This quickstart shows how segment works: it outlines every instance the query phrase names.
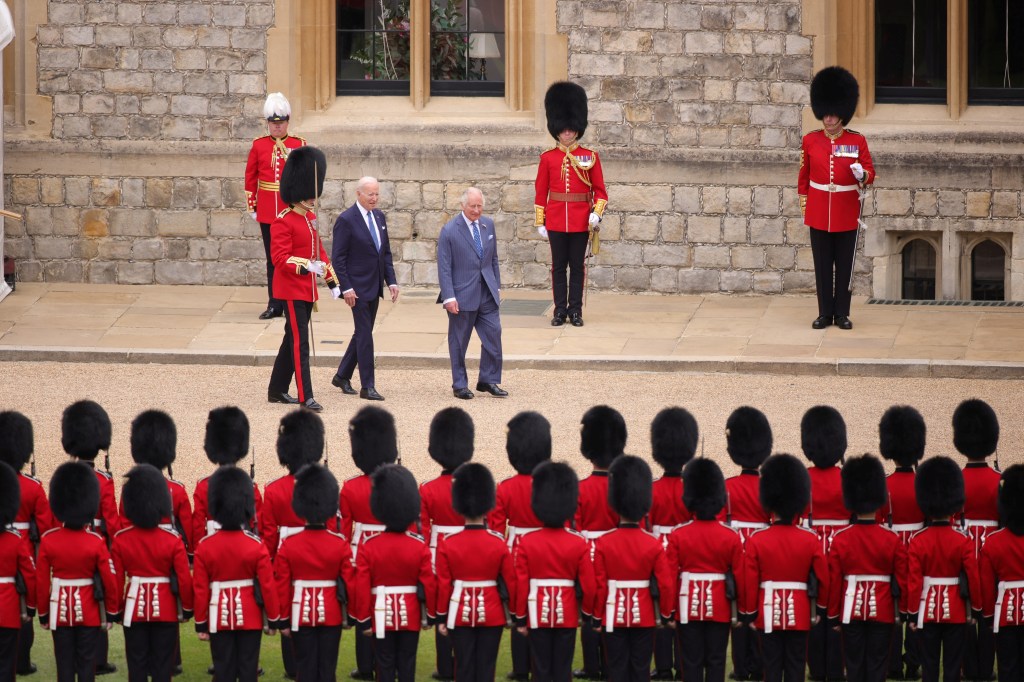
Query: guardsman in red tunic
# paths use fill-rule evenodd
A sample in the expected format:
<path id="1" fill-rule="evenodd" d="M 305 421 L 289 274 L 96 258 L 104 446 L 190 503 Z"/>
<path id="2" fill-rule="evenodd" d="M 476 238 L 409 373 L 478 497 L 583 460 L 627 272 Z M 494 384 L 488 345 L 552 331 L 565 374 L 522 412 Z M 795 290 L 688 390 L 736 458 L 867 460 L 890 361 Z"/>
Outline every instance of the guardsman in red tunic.
<path id="1" fill-rule="evenodd" d="M 590 543 L 579 534 L 565 527 L 577 508 L 578 482 L 575 472 L 565 463 L 548 461 L 539 465 L 533 472 L 531 507 L 544 527 L 519 537 L 514 562 L 517 576 L 514 613 L 520 634 L 528 635 L 533 682 L 564 682 L 571 678 L 577 626 L 592 627 L 596 589 Z M 582 599 L 577 599 L 577 586 L 581 589 Z"/>
<path id="2" fill-rule="evenodd" d="M 20 505 L 20 486 L 18 474 L 7 464 L 0 462 L 0 682 L 15 682 L 16 673 L 18 638 L 23 624 L 35 617 L 36 603 L 36 570 L 29 543 L 25 542 L 19 533 L 11 527 L 18 513 Z"/>
<path id="3" fill-rule="evenodd" d="M 20 506 L 11 526 L 26 542 L 32 555 L 35 555 L 41 535 L 57 524 L 52 516 L 43 484 L 32 475 L 27 475 L 21 471 L 32 457 L 34 446 L 32 422 L 19 412 L 3 410 L 0 414 L 0 462 L 4 462 L 17 472 L 20 489 Z M 30 661 L 31 648 L 34 641 L 34 633 L 32 621 L 23 623 L 18 642 L 18 652 L 17 671 L 19 675 L 31 675 L 38 668 Z M 34 459 L 31 468 L 34 475 Z"/>
<path id="4" fill-rule="evenodd" d="M 428 452 L 431 458 L 443 468 L 439 477 L 420 485 L 421 510 L 420 515 L 420 528 L 429 545 L 434 563 L 439 539 L 447 535 L 462 530 L 464 523 L 462 516 L 454 510 L 452 503 L 452 473 L 457 467 L 471 459 L 474 448 L 474 425 L 471 417 L 460 408 L 448 407 L 438 412 L 431 421 L 428 443 Z M 442 633 L 439 622 L 435 632 L 436 670 L 435 679 L 454 679 L 454 663 L 451 640 Z"/>
<path id="5" fill-rule="evenodd" d="M 322 406 L 314 400 L 309 367 L 309 333 L 310 317 L 315 310 L 318 295 L 316 275 L 323 277 L 328 284 L 335 300 L 341 296 L 341 290 L 320 236 L 317 217 L 312 210 L 314 200 L 322 194 L 327 160 L 320 149 L 306 146 L 299 149 L 289 155 L 281 180 L 281 197 L 289 205 L 277 217 L 271 226 L 271 258 L 275 267 L 274 290 L 285 306 L 285 333 L 274 364 L 268 388 L 268 401 L 277 403 L 297 404 L 315 411 L 322 411 Z M 295 379 L 297 399 L 287 393 L 293 375 Z"/>
<path id="6" fill-rule="evenodd" d="M 519 537 L 539 529 L 543 525 L 533 512 L 531 504 L 532 484 L 532 472 L 540 463 L 550 460 L 552 447 L 550 424 L 544 416 L 536 412 L 525 411 L 517 414 L 507 423 L 506 450 L 508 460 L 517 473 L 501 482 L 497 487 L 495 508 L 488 516 L 488 526 L 505 537 L 514 559 Z M 517 629 L 513 629 L 510 638 L 512 668 L 508 679 L 517 680 L 528 680 L 530 672 L 530 653 L 528 639 Z"/>
<path id="7" fill-rule="evenodd" d="M 451 486 L 452 504 L 465 521 L 464 529 L 441 538 L 437 547 L 436 569 L 438 585 L 437 605 L 439 629 L 447 634 L 453 644 L 455 665 L 454 680 L 494 680 L 497 657 L 503 628 L 510 624 L 509 610 L 515 599 L 513 592 L 516 586 L 511 554 L 502 535 L 488 529 L 485 523 L 486 515 L 495 505 L 495 486 L 493 477 L 487 467 L 479 463 L 468 462 L 455 469 Z"/>
<path id="8" fill-rule="evenodd" d="M 253 219 L 260 225 L 267 263 L 268 307 L 258 318 L 264 320 L 282 316 L 284 309 L 284 302 L 274 296 L 274 264 L 271 257 L 271 240 L 270 227 L 280 213 L 289 206 L 280 197 L 280 184 L 285 164 L 291 150 L 307 144 L 303 138 L 287 135 L 291 110 L 290 104 L 281 92 L 269 93 L 264 105 L 264 115 L 268 124 L 268 135 L 255 139 L 250 150 L 246 166 L 244 187 L 247 201 L 247 209 Z"/>
<path id="9" fill-rule="evenodd" d="M 90 682 L 95 679 L 95 669 L 100 630 L 108 630 L 118 617 L 120 594 L 115 579 L 115 572 L 105 538 L 92 530 L 93 521 L 99 510 L 100 490 L 93 470 L 82 462 L 67 462 L 56 469 L 50 483 L 50 498 L 53 514 L 64 526 L 48 530 L 41 539 L 37 561 L 37 602 L 41 607 L 39 615 L 41 625 L 52 633 L 58 681 Z"/>
<path id="10" fill-rule="evenodd" d="M 801 442 L 804 455 L 812 464 L 808 471 L 811 482 L 811 501 L 805 513 L 805 525 L 816 533 L 827 558 L 833 533 L 850 525 L 850 513 L 844 504 L 840 468 L 838 464 L 844 456 L 847 446 L 846 425 L 840 413 L 830 406 L 815 406 L 806 411 L 801 421 Z M 810 680 L 840 680 L 843 676 L 843 657 L 841 640 L 838 632 L 822 619 L 813 625 L 809 634 L 808 664 Z"/>
<path id="11" fill-rule="evenodd" d="M 915 484 L 918 503 L 927 520 L 926 527 L 912 537 L 909 548 L 907 601 L 911 626 L 918 632 L 923 682 L 937 682 L 940 678 L 940 658 L 942 680 L 960 680 L 968 623 L 976 615 L 980 616 L 982 607 L 978 565 L 971 539 L 954 526 L 954 516 L 962 511 L 964 503 L 964 485 L 962 472 L 949 457 L 937 456 L 925 460 L 918 469 Z"/>
<path id="12" fill-rule="evenodd" d="M 419 517 L 420 503 L 416 482 L 412 474 L 400 465 L 388 464 L 377 469 L 371 477 L 373 486 L 369 502 L 374 516 L 383 522 L 386 530 L 363 542 L 357 555 L 353 594 L 352 616 L 359 624 L 359 636 L 373 641 L 378 682 L 414 682 L 416 674 L 416 660 L 420 629 L 427 629 L 436 614 L 436 581 L 431 566 L 430 550 L 422 536 L 407 530 Z"/>
<path id="13" fill-rule="evenodd" d="M 127 473 L 122 495 L 129 525 L 116 534 L 111 550 L 121 602 L 128 674 L 130 679 L 146 679 L 147 673 L 156 682 L 167 682 L 171 680 L 178 641 L 179 622 L 191 619 L 193 611 L 193 586 L 187 555 L 180 537 L 175 531 L 161 527 L 161 520 L 171 515 L 171 498 L 162 475 L 155 467 L 141 463 Z"/>
<path id="14" fill-rule="evenodd" d="M 980 566 L 984 618 L 992 623 L 995 632 L 998 666 L 998 680 L 1024 680 L 1024 579 L 1024 465 L 1013 465 L 1003 472 L 998 494 L 998 500 L 1003 528 L 990 534 L 982 548 Z"/>
<path id="15" fill-rule="evenodd" d="M 774 517 L 770 528 L 757 531 L 746 541 L 743 572 L 739 580 L 741 620 L 754 623 L 760 634 L 765 682 L 794 682 L 804 679 L 809 629 L 825 610 L 829 587 L 828 565 L 818 536 L 795 523 L 810 501 L 810 479 L 803 464 L 792 455 L 780 454 L 769 458 L 761 468 L 760 495 L 762 506 Z"/>
<path id="16" fill-rule="evenodd" d="M 596 541 L 594 555 L 596 594 L 594 602 L 594 619 L 602 626 L 608 679 L 630 682 L 650 681 L 655 629 L 659 624 L 670 624 L 675 600 L 675 576 L 670 568 L 661 539 L 641 528 L 640 523 L 650 510 L 652 477 L 650 468 L 644 460 L 634 456 L 624 455 L 617 458 L 609 468 L 609 502 L 621 519 L 618 528 Z"/>
<path id="17" fill-rule="evenodd" d="M 833 324 L 845 330 L 852 329 L 850 318 L 851 287 L 861 205 L 860 194 L 877 179 L 865 136 L 845 128 L 855 112 L 859 95 L 859 86 L 854 76 L 841 67 L 833 66 L 818 71 L 811 84 L 811 106 L 816 118 L 823 121 L 823 128 L 805 135 L 802 142 L 798 189 L 804 222 L 810 229 L 810 239 L 815 271 L 819 315 L 812 323 L 813 329 L 822 329 Z"/>
<path id="18" fill-rule="evenodd" d="M 677 579 L 677 587 L 674 593 L 677 603 L 675 619 L 680 647 L 680 669 L 683 680 L 705 680 L 709 682 L 723 682 L 725 678 L 726 653 L 731 622 L 738 626 L 733 608 L 737 598 L 737 578 L 742 572 L 743 546 L 739 533 L 715 519 L 726 504 L 726 489 L 722 472 L 713 460 L 700 458 L 689 462 L 683 472 L 684 482 L 683 499 L 692 519 L 674 530 L 668 538 L 667 556 L 670 567 Z"/>
<path id="19" fill-rule="evenodd" d="M 923 417 L 915 408 L 908 406 L 892 406 L 882 416 L 879 426 L 879 451 L 883 458 L 896 464 L 895 471 L 886 478 L 888 501 L 878 512 L 878 521 L 885 524 L 898 535 L 905 549 L 909 547 L 910 539 L 914 533 L 924 528 L 924 516 L 917 503 L 915 489 L 915 469 L 924 454 L 926 438 L 926 427 Z M 900 613 L 900 624 L 895 631 L 889 658 L 889 679 L 920 679 L 917 633 L 910 629 L 906 611 Z"/>
<path id="20" fill-rule="evenodd" d="M 578 141 L 583 135 L 588 125 L 588 106 L 586 92 L 577 84 L 562 81 L 551 84 L 544 98 L 548 130 L 559 144 L 541 154 L 535 186 L 535 223 L 541 236 L 549 239 L 552 256 L 551 272 L 554 303 L 553 326 L 562 326 L 568 319 L 574 327 L 583 326 L 582 309 L 585 278 L 584 263 L 591 229 L 596 234 L 608 200 L 600 162 L 596 151 L 581 146 Z"/>
<path id="21" fill-rule="evenodd" d="M 888 654 L 900 611 L 906 609 L 898 601 L 906 596 L 907 552 L 898 535 L 877 521 L 876 513 L 886 505 L 887 493 L 884 467 L 879 460 L 868 454 L 848 460 L 841 470 L 844 504 L 855 517 L 851 525 L 835 532 L 828 556 L 830 570 L 828 622 L 834 629 L 841 630 L 843 653 L 849 682 L 885 682 L 888 670 Z"/>
<path id="22" fill-rule="evenodd" d="M 294 642 L 295 678 L 309 682 L 333 682 L 337 666 L 341 629 L 347 625 L 345 610 L 349 586 L 353 585 L 354 573 L 348 539 L 328 527 L 337 517 L 339 493 L 338 484 L 331 472 L 318 464 L 308 464 L 294 475 L 294 493 L 291 502 L 294 513 L 305 521 L 305 528 L 283 540 L 274 560 L 277 577 L 282 616 L 288 622 L 281 632 Z"/>
<path id="23" fill-rule="evenodd" d="M 238 467 L 224 467 L 212 474 L 209 486 L 209 512 L 221 527 L 216 533 L 205 538 L 196 549 L 194 564 L 195 624 L 199 639 L 210 642 L 215 680 L 256 680 L 263 632 L 270 634 L 287 624 L 280 609 L 277 587 L 269 553 L 259 537 L 246 531 L 255 513 L 251 477 Z"/>

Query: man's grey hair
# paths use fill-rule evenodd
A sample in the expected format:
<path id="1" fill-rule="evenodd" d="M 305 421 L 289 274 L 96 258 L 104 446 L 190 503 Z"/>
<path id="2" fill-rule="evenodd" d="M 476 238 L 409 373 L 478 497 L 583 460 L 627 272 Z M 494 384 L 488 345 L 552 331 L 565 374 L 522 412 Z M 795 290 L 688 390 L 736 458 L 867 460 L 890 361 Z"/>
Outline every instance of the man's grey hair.
<path id="1" fill-rule="evenodd" d="M 479 188 L 473 187 L 468 187 L 462 194 L 460 198 L 460 203 L 463 207 L 466 206 L 471 192 L 476 192 L 480 194 L 482 203 L 485 204 L 485 201 L 483 193 Z"/>
<path id="2" fill-rule="evenodd" d="M 356 191 L 361 192 L 366 189 L 367 186 L 371 184 L 379 184 L 378 180 L 371 176 L 364 176 L 358 180 L 356 187 Z"/>

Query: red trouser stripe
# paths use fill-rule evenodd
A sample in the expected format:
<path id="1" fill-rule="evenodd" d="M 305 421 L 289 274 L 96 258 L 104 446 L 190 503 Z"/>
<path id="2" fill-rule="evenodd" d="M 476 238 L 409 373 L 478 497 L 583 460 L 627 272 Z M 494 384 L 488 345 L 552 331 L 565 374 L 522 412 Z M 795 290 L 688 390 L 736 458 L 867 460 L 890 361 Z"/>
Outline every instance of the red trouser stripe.
<path id="1" fill-rule="evenodd" d="M 298 399 L 300 403 L 305 402 L 305 389 L 302 379 L 301 350 L 301 341 L 297 323 L 295 316 L 295 308 L 294 301 L 288 299 L 287 304 L 289 311 L 288 320 L 292 337 L 292 345 L 294 374 Z"/>

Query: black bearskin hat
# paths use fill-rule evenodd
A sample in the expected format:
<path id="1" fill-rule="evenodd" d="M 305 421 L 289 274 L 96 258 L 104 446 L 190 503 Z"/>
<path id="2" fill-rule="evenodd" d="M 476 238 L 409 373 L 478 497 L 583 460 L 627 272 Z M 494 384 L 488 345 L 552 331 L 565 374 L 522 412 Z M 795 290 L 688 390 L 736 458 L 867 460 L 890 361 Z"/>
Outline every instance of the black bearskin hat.
<path id="1" fill-rule="evenodd" d="M 838 116 L 844 126 L 848 125 L 856 110 L 859 97 L 859 86 L 855 77 L 847 70 L 839 66 L 830 66 L 819 71 L 813 78 L 810 89 L 810 95 L 812 110 L 815 116 L 819 121 L 829 114 Z"/>
<path id="2" fill-rule="evenodd" d="M 727 452 L 734 463 L 745 469 L 756 469 L 761 466 L 771 453 L 773 442 L 772 430 L 767 418 L 760 410 L 749 406 L 741 406 L 733 411 L 727 419 L 726 428 Z"/>
<path id="3" fill-rule="evenodd" d="M 225 406 L 210 410 L 206 427 L 204 445 L 205 452 L 210 462 L 217 465 L 223 465 L 234 464 L 244 458 L 249 450 L 250 425 L 246 415 L 240 408 L 233 406 Z"/>
<path id="4" fill-rule="evenodd" d="M 405 532 L 420 516 L 420 498 L 417 483 L 412 473 L 402 466 L 395 464 L 385 464 L 371 474 L 372 486 L 370 505 L 373 514 L 390 532 Z"/>
<path id="5" fill-rule="evenodd" d="M 722 509 L 726 506 L 727 496 L 724 476 L 720 468 L 713 460 L 704 458 L 697 458 L 688 463 L 682 472 L 683 488 L 683 502 L 688 511 L 698 520 L 714 520 Z"/>
<path id="6" fill-rule="evenodd" d="M 295 483 L 291 506 L 294 512 L 309 524 L 325 524 L 337 514 L 339 506 L 339 485 L 334 475 L 326 468 L 318 464 L 308 464 L 300 469 L 295 475 Z"/>
<path id="7" fill-rule="evenodd" d="M 912 406 L 892 406 L 883 415 L 879 424 L 879 449 L 882 457 L 893 462 L 898 466 L 904 467 L 915 466 L 924 455 L 926 439 L 926 426 L 922 415 Z"/>
<path id="8" fill-rule="evenodd" d="M 873 513 L 885 506 L 888 500 L 888 492 L 884 468 L 880 460 L 868 454 L 846 460 L 841 472 L 841 482 L 844 506 L 854 515 Z"/>
<path id="9" fill-rule="evenodd" d="M 578 479 L 574 471 L 567 463 L 548 461 L 538 465 L 533 474 L 531 498 L 531 508 L 539 520 L 547 527 L 561 527 L 568 521 L 574 517 L 578 501 L 579 487 Z"/>
<path id="10" fill-rule="evenodd" d="M 139 414 L 133 421 L 131 427 L 131 453 L 133 461 L 139 464 L 145 463 L 150 464 L 161 470 L 165 469 L 175 460 L 177 435 L 174 421 L 167 413 L 159 410 L 148 410 Z"/>
<path id="11" fill-rule="evenodd" d="M 761 467 L 759 494 L 761 505 L 766 512 L 773 514 L 782 523 L 790 524 L 805 511 L 810 501 L 811 485 L 809 474 L 803 463 L 794 456 L 787 454 L 778 454 L 768 458 Z"/>
<path id="12" fill-rule="evenodd" d="M 163 519 L 172 517 L 172 502 L 166 479 L 158 469 L 149 464 L 138 464 L 127 472 L 122 490 L 122 501 L 125 515 L 134 526 L 145 529 L 156 528 Z"/>
<path id="13" fill-rule="evenodd" d="M 662 410 L 657 414 L 651 424 L 651 442 L 653 459 L 666 471 L 678 472 L 693 458 L 698 444 L 699 432 L 696 420 L 688 411 L 680 407 L 670 407 Z"/>
<path id="14" fill-rule="evenodd" d="M 549 421 L 538 412 L 526 411 L 517 414 L 507 423 L 506 450 L 509 462 L 519 474 L 529 475 L 540 463 L 550 460 L 552 451 L 552 441 Z"/>
<path id="15" fill-rule="evenodd" d="M 456 469 L 453 475 L 451 492 L 453 509 L 460 515 L 467 518 L 481 518 L 494 508 L 496 496 L 495 481 L 489 469 L 484 465 L 479 463 L 467 462 Z"/>
<path id="16" fill-rule="evenodd" d="M 50 481 L 49 491 L 51 511 L 57 519 L 69 528 L 83 528 L 91 525 L 98 512 L 100 501 L 99 485 L 94 469 L 83 462 L 71 461 L 58 466 Z"/>
<path id="17" fill-rule="evenodd" d="M 20 483 L 17 473 L 6 463 L 0 461 L 0 530 L 14 521 L 20 508 Z"/>
<path id="18" fill-rule="evenodd" d="M 363 473 L 369 475 L 381 465 L 394 463 L 397 459 L 397 438 L 394 420 L 391 414 L 384 409 L 373 406 L 367 406 L 359 410 L 349 422 L 349 434 L 353 461 Z"/>
<path id="19" fill-rule="evenodd" d="M 576 131 L 577 139 L 582 137 L 588 125 L 588 100 L 586 92 L 580 85 L 565 81 L 560 81 L 552 84 L 547 90 L 544 102 L 548 131 L 557 140 L 561 132 L 566 129 Z"/>
<path id="20" fill-rule="evenodd" d="M 612 509 L 625 521 L 640 522 L 650 510 L 652 502 L 652 473 L 648 464 L 641 458 L 629 455 L 622 455 L 614 460 L 609 468 L 608 489 L 608 502 Z"/>
<path id="21" fill-rule="evenodd" d="M 429 431 L 428 452 L 431 458 L 447 471 L 452 471 L 472 458 L 474 447 L 474 424 L 469 414 L 459 407 L 447 407 L 436 413 L 431 422 Z"/>
<path id="22" fill-rule="evenodd" d="M 290 151 L 280 179 L 280 193 L 282 201 L 288 204 L 292 204 L 320 197 L 323 191 L 324 182 L 326 171 L 326 157 L 320 149 L 312 146 L 303 146 Z"/>
<path id="23" fill-rule="evenodd" d="M 999 437 L 999 423 L 995 412 L 989 404 L 979 399 L 970 399 L 962 402 L 955 410 L 952 419 L 954 445 L 959 452 L 972 460 L 982 460 L 996 451 Z"/>
<path id="24" fill-rule="evenodd" d="M 94 461 L 100 450 L 109 451 L 112 438 L 112 428 L 108 413 L 97 403 L 90 400 L 82 400 L 69 405 L 63 412 L 61 425 L 62 429 L 62 447 L 68 455 L 80 459 Z"/>
<path id="25" fill-rule="evenodd" d="M 279 463 L 287 468 L 290 474 L 294 474 L 305 465 L 317 462 L 321 459 L 324 448 L 324 426 L 320 417 L 310 410 L 297 409 L 281 417 L 276 445 Z"/>
<path id="26" fill-rule="evenodd" d="M 34 445 L 33 429 L 31 421 L 21 413 L 14 411 L 2 411 L 0 415 L 0 460 L 16 471 L 20 471 L 32 456 Z"/>
<path id="27" fill-rule="evenodd" d="M 221 467 L 216 470 L 209 480 L 208 493 L 208 501 L 209 515 L 226 530 L 238 530 L 248 527 L 254 515 L 254 500 L 253 481 L 245 471 L 236 467 Z"/>
<path id="28" fill-rule="evenodd" d="M 915 494 L 918 505 L 924 515 L 930 519 L 944 518 L 959 512 L 963 508 L 965 501 L 965 491 L 962 471 L 951 458 L 943 456 L 927 458 L 919 467 L 915 477 Z"/>
<path id="29" fill-rule="evenodd" d="M 819 468 L 826 468 L 836 465 L 843 457 L 847 448 L 846 424 L 841 415 L 834 407 L 821 405 L 813 407 L 806 411 L 801 421 L 801 446 L 806 458 Z"/>
<path id="30" fill-rule="evenodd" d="M 581 420 L 581 435 L 580 452 L 598 469 L 606 469 L 614 459 L 622 454 L 627 440 L 627 428 L 623 417 L 617 410 L 605 405 L 597 405 L 586 411 Z"/>
<path id="31" fill-rule="evenodd" d="M 1024 465 L 1016 464 L 1003 471 L 999 486 L 998 501 L 1000 518 L 1004 526 L 1013 534 L 1019 536 L 1024 535 Z"/>

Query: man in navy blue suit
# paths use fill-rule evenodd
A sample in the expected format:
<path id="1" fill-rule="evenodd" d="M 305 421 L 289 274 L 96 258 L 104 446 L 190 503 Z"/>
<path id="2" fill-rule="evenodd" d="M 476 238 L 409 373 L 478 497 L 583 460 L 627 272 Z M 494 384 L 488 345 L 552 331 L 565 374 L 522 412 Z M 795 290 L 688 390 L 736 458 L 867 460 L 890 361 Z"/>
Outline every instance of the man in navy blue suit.
<path id="1" fill-rule="evenodd" d="M 442 227 L 437 246 L 438 274 L 441 291 L 438 299 L 448 314 L 448 341 L 452 372 L 454 397 L 469 400 L 475 396 L 468 386 L 465 357 L 471 333 L 475 328 L 483 346 L 476 390 L 505 398 L 509 393 L 500 388 L 502 361 L 500 316 L 500 273 L 497 255 L 497 245 L 493 220 L 483 216 L 484 198 L 479 188 L 469 188 L 461 197 L 462 212 Z"/>
<path id="2" fill-rule="evenodd" d="M 358 365 L 361 385 L 359 397 L 370 400 L 384 400 L 383 396 L 375 389 L 373 343 L 372 332 L 379 303 L 385 283 L 389 290 L 392 303 L 398 301 L 399 291 L 394 270 L 384 213 L 376 208 L 379 197 L 379 183 L 374 177 L 364 177 L 359 180 L 356 187 L 356 203 L 340 214 L 333 228 L 332 262 L 346 303 L 352 310 L 355 331 L 331 383 L 344 393 L 352 395 L 356 393 L 351 384 L 353 373 Z"/>

